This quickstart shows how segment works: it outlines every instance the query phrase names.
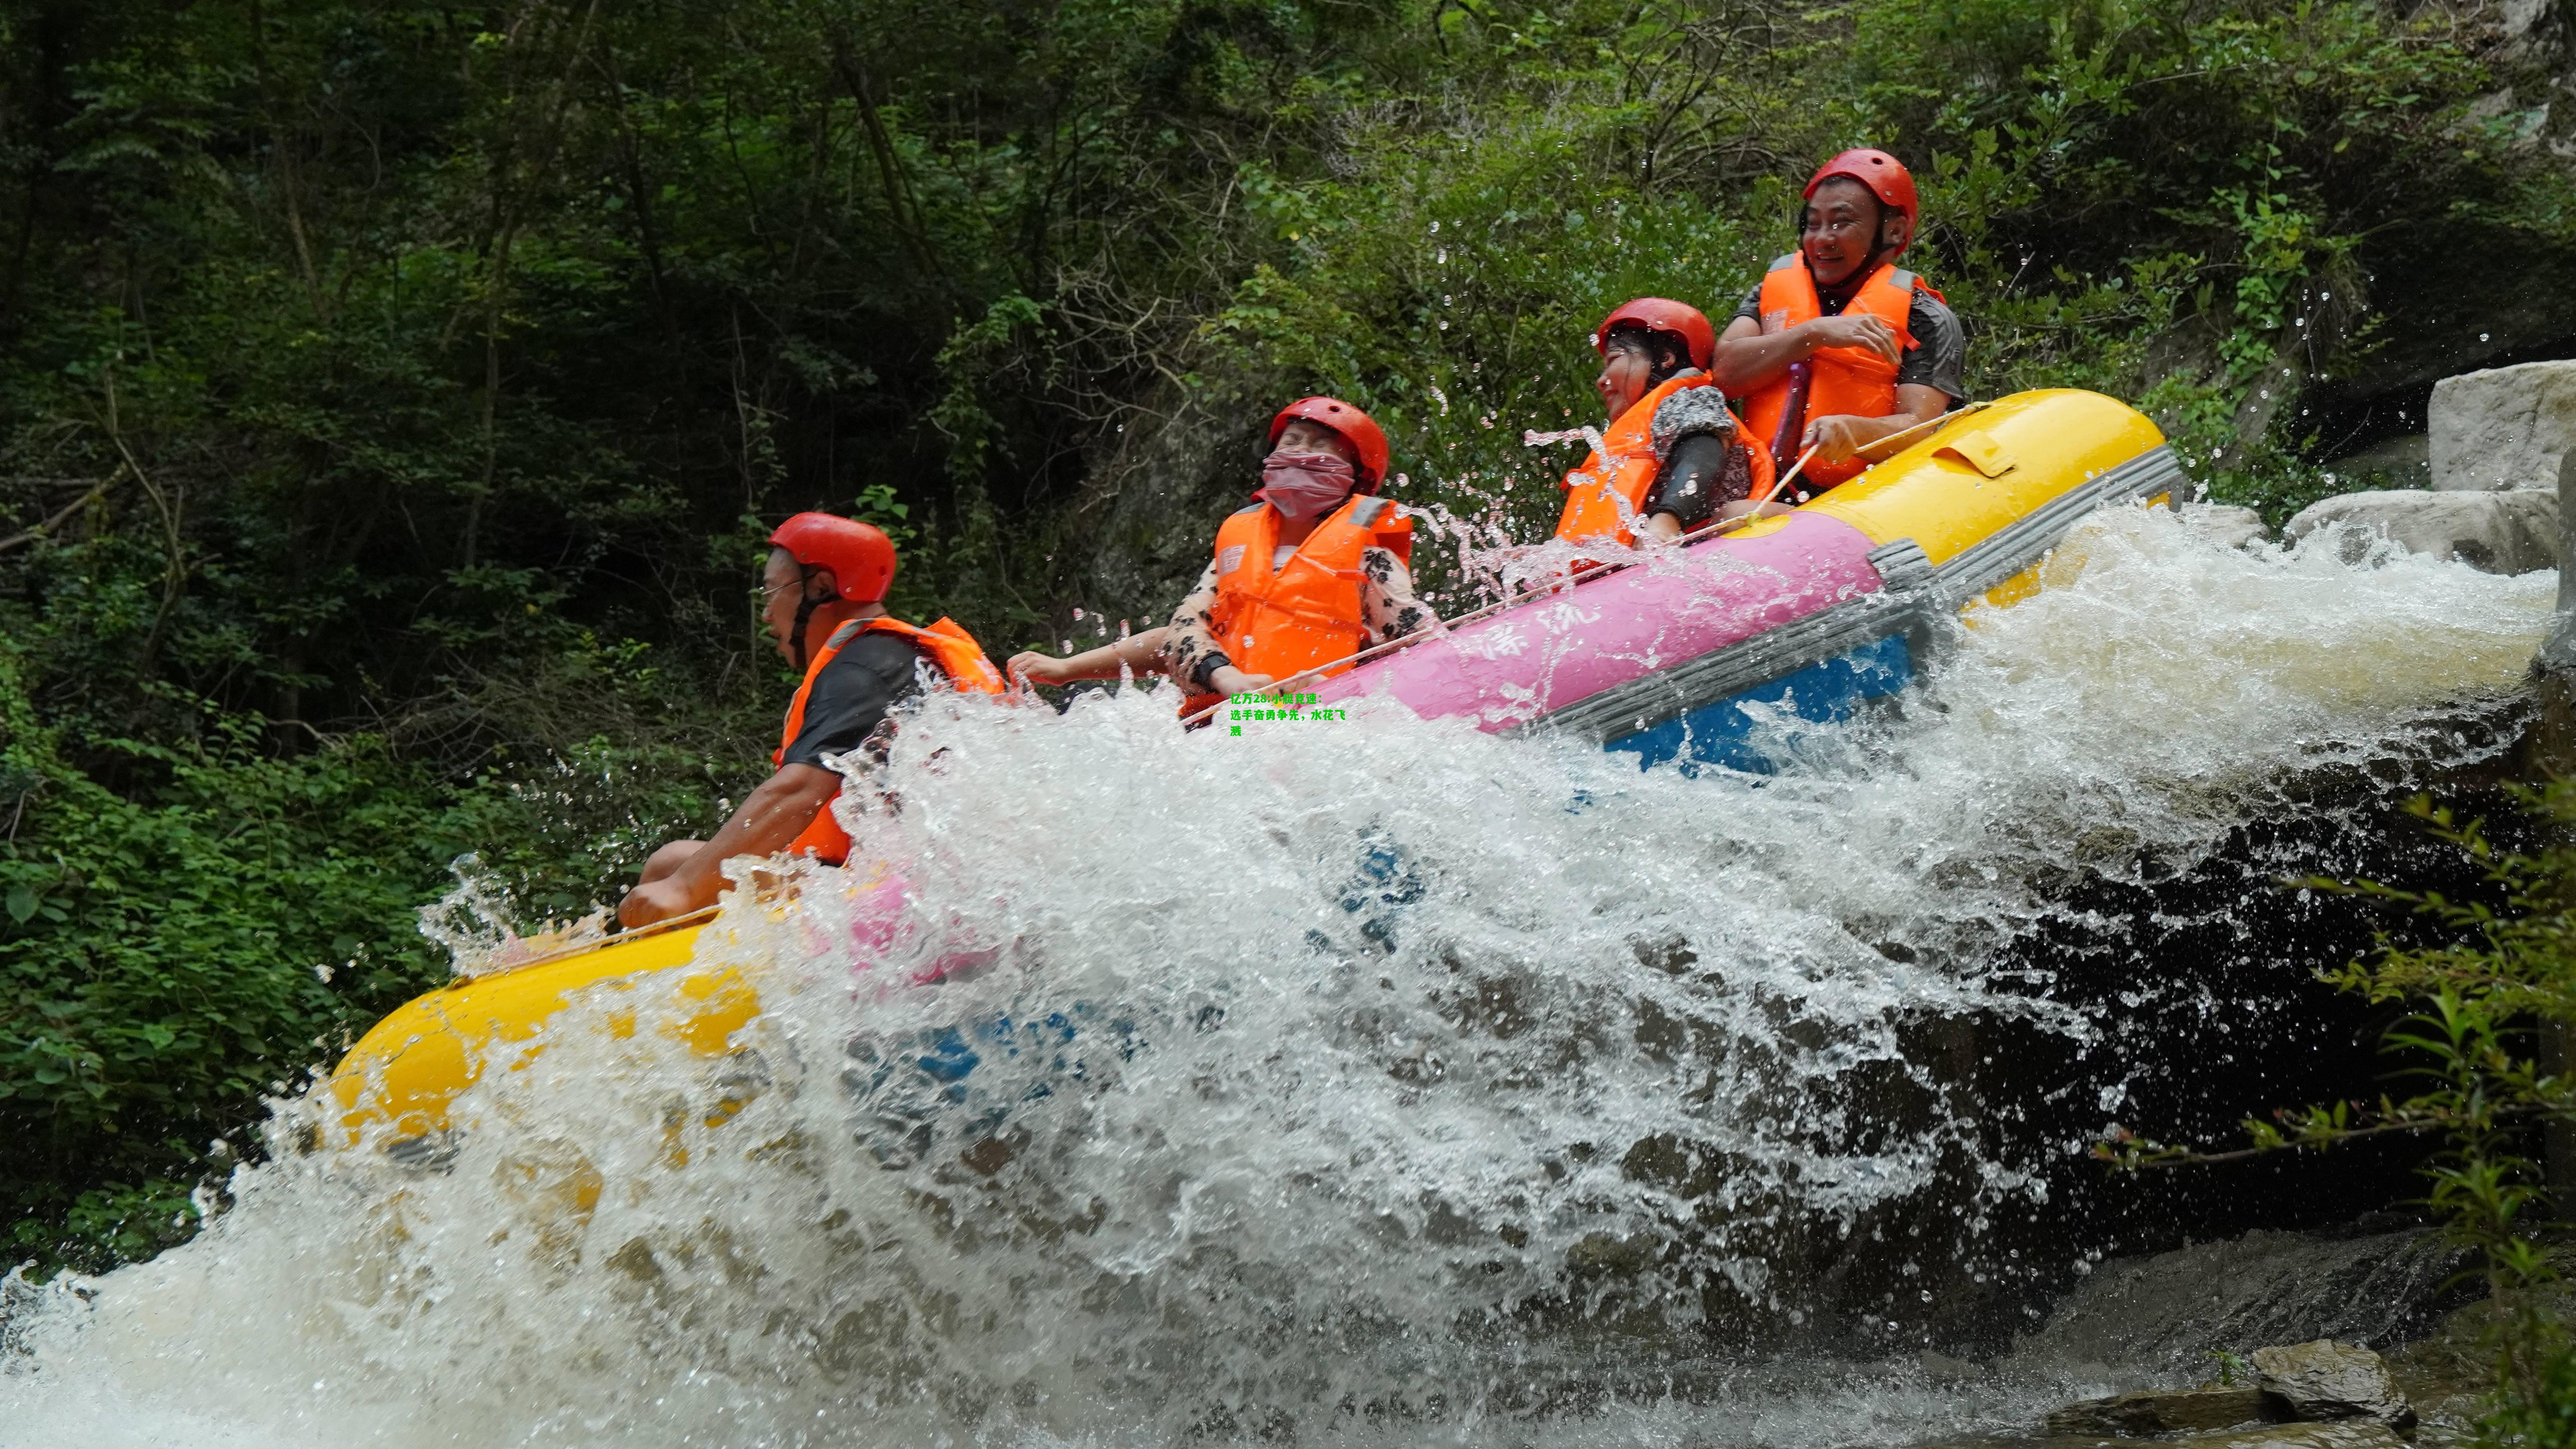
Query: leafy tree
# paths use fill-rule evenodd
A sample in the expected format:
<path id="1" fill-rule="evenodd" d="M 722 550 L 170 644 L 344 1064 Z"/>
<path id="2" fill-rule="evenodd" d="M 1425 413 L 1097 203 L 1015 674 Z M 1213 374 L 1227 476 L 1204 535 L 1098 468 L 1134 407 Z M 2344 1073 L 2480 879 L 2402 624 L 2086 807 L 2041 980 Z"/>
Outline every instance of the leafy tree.
<path id="1" fill-rule="evenodd" d="M 536 915 L 579 914 L 664 830 L 700 824 L 756 772 L 787 682 L 758 631 L 749 585 L 767 523 L 804 506 L 864 513 L 902 532 L 898 611 L 953 614 L 995 649 L 1068 636 L 1073 614 L 1152 621 L 1200 569 L 1213 520 L 1240 500 L 1261 421 L 1298 392 L 1342 392 L 1390 424 L 1406 496 L 1443 520 L 1423 582 L 1444 604 L 1487 590 L 1455 545 L 1542 532 L 1566 458 L 1520 441 L 1590 416 L 1588 328 L 1627 295 L 1677 294 L 1723 317 L 1791 234 L 1795 190 L 1816 158 L 1860 140 L 1896 149 L 1923 177 L 1930 221 L 1914 259 L 1968 320 L 1972 391 L 2078 384 L 2143 399 L 2222 493 L 2281 512 L 2324 485 L 2302 458 L 2304 393 L 2453 318 L 2460 246 L 2571 271 L 2570 212 L 2518 51 L 2469 3 L 1869 0 L 1790 12 L 1728 0 L 1412 0 L 1366 8 L 1287 0 L 1074 0 L 961 7 L 908 0 L 489 0 L 0 0 L 0 618 L 18 793 L 0 870 L 37 905 L 4 921 L 14 1004 L 0 1027 L 0 1090 L 44 1149 L 5 1177 L 33 1243 L 77 1222 L 75 1257 L 148 1250 L 101 1202 L 168 1204 L 266 1090 L 435 969 L 409 919 L 468 848 Z M 170 911 L 212 945 L 195 977 L 234 1026 L 180 1029 L 183 961 L 114 935 Z"/>

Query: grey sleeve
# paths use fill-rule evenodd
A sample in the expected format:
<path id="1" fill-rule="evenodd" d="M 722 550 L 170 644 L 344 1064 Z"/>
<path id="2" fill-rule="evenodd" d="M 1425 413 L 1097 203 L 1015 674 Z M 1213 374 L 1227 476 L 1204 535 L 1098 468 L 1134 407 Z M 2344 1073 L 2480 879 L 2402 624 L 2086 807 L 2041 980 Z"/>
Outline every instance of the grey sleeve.
<path id="1" fill-rule="evenodd" d="M 1760 302 L 1761 288 L 1758 282 L 1746 295 L 1735 314 L 1735 320 L 1753 320 L 1759 323 L 1761 316 Z"/>
<path id="2" fill-rule="evenodd" d="M 1964 375 L 1964 330 L 1953 312 L 1944 303 L 1918 288 L 1912 296 L 1908 325 L 1916 344 L 1900 360 L 1897 384 L 1933 387 L 1944 393 L 1954 407 L 1965 400 Z"/>
<path id="3" fill-rule="evenodd" d="M 1751 475 L 1736 441 L 1741 427 L 1717 387 L 1684 389 L 1669 396 L 1659 407 L 1649 429 L 1658 460 L 1658 472 L 1639 511 L 1643 514 L 1671 513 L 1686 532 L 1708 523 L 1720 504 L 1749 496 Z"/>
<path id="4" fill-rule="evenodd" d="M 1650 440 L 1659 459 L 1668 454 L 1681 440 L 1695 435 L 1710 434 L 1731 439 L 1739 430 L 1739 422 L 1728 407 L 1724 395 L 1715 387 L 1685 388 L 1667 397 L 1659 406 L 1649 425 Z"/>

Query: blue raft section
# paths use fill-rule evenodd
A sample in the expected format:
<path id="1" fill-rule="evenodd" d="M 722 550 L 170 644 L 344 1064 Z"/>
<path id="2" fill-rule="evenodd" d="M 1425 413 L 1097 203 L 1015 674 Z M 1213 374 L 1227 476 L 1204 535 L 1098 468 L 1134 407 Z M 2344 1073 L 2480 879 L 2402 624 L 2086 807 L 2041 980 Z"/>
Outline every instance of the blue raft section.
<path id="1" fill-rule="evenodd" d="M 1916 674 L 1909 638 L 1896 633 L 1606 743 L 1604 748 L 1639 755 L 1641 769 L 1679 759 L 1686 769 L 1701 764 L 1765 774 L 1777 768 L 1780 748 L 1794 742 L 1794 730 L 1784 740 L 1780 728 L 1790 719 L 1826 724 L 1851 719 L 1867 702 L 1900 693 Z"/>

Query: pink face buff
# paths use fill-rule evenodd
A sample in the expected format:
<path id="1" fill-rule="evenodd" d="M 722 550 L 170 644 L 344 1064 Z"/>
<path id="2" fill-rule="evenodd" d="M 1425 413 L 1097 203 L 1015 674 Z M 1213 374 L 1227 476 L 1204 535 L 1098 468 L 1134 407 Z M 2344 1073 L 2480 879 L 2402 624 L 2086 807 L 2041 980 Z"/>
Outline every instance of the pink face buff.
<path id="1" fill-rule="evenodd" d="M 1302 521 L 1322 516 L 1343 502 L 1356 488 L 1356 477 L 1352 465 L 1336 455 L 1321 452 L 1305 453 L 1273 452 L 1263 462 L 1263 485 L 1254 496 L 1270 504 L 1289 520 Z"/>

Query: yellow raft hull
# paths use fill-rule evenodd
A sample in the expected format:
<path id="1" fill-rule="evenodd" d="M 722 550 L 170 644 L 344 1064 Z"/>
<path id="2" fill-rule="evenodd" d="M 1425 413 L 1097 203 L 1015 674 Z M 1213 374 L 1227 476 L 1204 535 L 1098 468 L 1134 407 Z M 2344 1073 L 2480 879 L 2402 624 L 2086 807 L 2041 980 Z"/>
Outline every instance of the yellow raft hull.
<path id="1" fill-rule="evenodd" d="M 374 1133 L 389 1144 L 418 1143 L 451 1131 L 454 1100 L 491 1070 L 523 1071 L 542 1054 L 547 1021 L 565 1008 L 572 993 L 608 986 L 635 998 L 609 1015 L 610 1031 L 630 1035 L 644 1006 L 700 1056 L 722 1056 L 732 1035 L 760 1012 L 758 993 L 735 967 L 689 970 L 710 912 L 472 979 L 426 994 L 387 1016 L 348 1053 L 326 1085 L 338 1105 L 341 1146 Z M 1911 539 L 1933 570 L 1958 576 L 1989 601 L 2006 602 L 2033 586 L 2037 548 L 2094 505 L 2087 485 L 2163 456 L 2162 437 L 2148 420 L 2115 399 L 2071 389 L 2019 394 L 1960 417 L 1799 511 L 1834 516 L 1883 546 Z M 1740 535 L 1754 538 L 1787 525 L 1778 517 L 1752 525 Z M 2155 483 L 2127 490 L 2142 497 L 2165 485 Z"/>
<path id="2" fill-rule="evenodd" d="M 609 1030 L 622 1037 L 636 1031 L 638 1009 L 647 1006 L 696 1054 L 723 1056 L 732 1034 L 759 1013 L 758 993 L 735 967 L 688 971 L 709 912 L 493 973 L 464 979 L 415 999 L 385 1017 L 347 1053 L 325 1086 L 338 1105 L 339 1145 L 352 1145 L 374 1129 L 386 1144 L 421 1142 L 451 1131 L 453 1101 L 491 1070 L 523 1071 L 543 1053 L 546 1022 L 567 1006 L 572 993 L 603 987 L 636 995 L 610 1012 Z"/>
<path id="3" fill-rule="evenodd" d="M 1911 538 L 1935 567 L 1944 566 L 2038 515 L 2071 492 L 2161 448 L 2166 440 L 2151 421 L 2120 401 L 2088 390 L 2048 389 L 2015 394 L 1960 417 L 1799 510 L 1842 519 L 1880 546 Z"/>

